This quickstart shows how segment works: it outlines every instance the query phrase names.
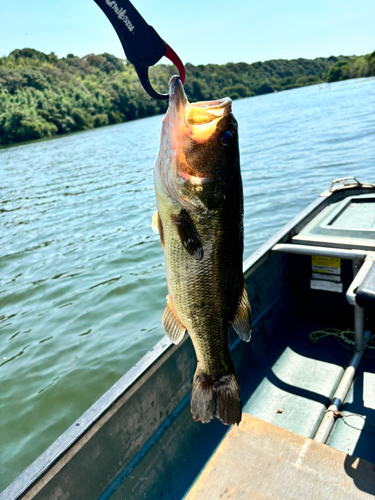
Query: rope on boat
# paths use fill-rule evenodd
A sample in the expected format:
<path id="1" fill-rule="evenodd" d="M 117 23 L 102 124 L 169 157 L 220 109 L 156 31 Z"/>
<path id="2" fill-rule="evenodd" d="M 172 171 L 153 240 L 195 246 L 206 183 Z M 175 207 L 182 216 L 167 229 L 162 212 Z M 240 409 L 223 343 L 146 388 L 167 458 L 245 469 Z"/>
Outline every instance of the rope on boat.
<path id="1" fill-rule="evenodd" d="M 310 334 L 310 339 L 312 343 L 317 343 L 321 339 L 330 336 L 336 337 L 340 345 L 351 351 L 355 351 L 345 344 L 354 345 L 355 332 L 348 330 L 343 330 L 331 328 L 324 329 L 315 331 Z M 333 412 L 333 416 L 335 420 L 340 418 L 346 425 L 356 430 L 360 431 L 362 430 L 350 424 L 346 421 L 346 418 L 353 417 L 358 417 L 364 420 L 364 424 L 368 424 L 375 428 L 375 424 L 368 420 L 367 417 L 356 413 L 344 413 L 340 411 L 327 409 L 325 413 Z M 366 345 L 366 348 L 375 349 L 375 334 L 371 336 Z M 369 356 L 363 355 L 364 357 L 375 358 L 374 356 Z"/>
<path id="2" fill-rule="evenodd" d="M 345 343 L 350 345 L 354 345 L 355 332 L 348 330 L 343 330 L 331 328 L 319 330 L 310 333 L 310 339 L 312 343 L 317 343 L 321 339 L 328 336 L 333 336 Z M 366 345 L 368 349 L 375 349 L 375 333 L 368 341 Z"/>
<path id="3" fill-rule="evenodd" d="M 345 418 L 350 417 L 359 417 L 363 419 L 365 423 L 367 423 L 373 427 L 375 428 L 375 424 L 368 420 L 367 417 L 356 413 L 350 413 L 344 414 L 343 412 L 339 411 L 331 410 L 327 409 L 326 412 L 333 412 L 333 415 L 335 419 L 341 418 L 344 423 L 350 427 L 359 431 L 363 430 L 351 425 L 346 422 Z"/>

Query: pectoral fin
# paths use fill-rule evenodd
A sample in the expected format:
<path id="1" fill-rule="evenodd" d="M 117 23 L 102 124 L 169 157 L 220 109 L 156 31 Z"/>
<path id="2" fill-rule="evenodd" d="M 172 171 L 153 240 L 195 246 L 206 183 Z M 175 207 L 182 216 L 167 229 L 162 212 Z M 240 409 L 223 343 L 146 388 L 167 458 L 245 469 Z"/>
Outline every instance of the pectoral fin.
<path id="1" fill-rule="evenodd" d="M 194 259 L 199 260 L 203 259 L 203 248 L 197 231 L 188 213 L 184 208 L 178 215 L 172 215 L 172 222 L 176 225 L 179 236 L 182 244 L 187 251 Z"/>
<path id="2" fill-rule="evenodd" d="M 240 338 L 246 342 L 249 342 L 251 337 L 251 325 L 250 321 L 251 309 L 250 305 L 247 291 L 245 281 L 243 287 L 239 302 L 239 306 L 237 311 L 232 321 L 231 322 L 235 330 L 238 334 Z"/>
<path id="3" fill-rule="evenodd" d="M 159 234 L 162 246 L 163 250 L 164 248 L 164 238 L 163 225 L 159 215 L 158 210 L 156 210 L 152 218 L 152 229 L 155 234 Z"/>
<path id="4" fill-rule="evenodd" d="M 157 209 L 153 215 L 152 220 L 152 229 L 155 234 L 159 234 L 158 220 L 159 218 L 158 214 L 158 210 Z"/>
<path id="5" fill-rule="evenodd" d="M 167 305 L 163 314 L 162 321 L 163 326 L 166 336 L 170 339 L 172 343 L 177 344 L 181 341 L 184 336 L 186 329 L 182 324 L 179 319 L 173 307 L 173 306 L 169 300 L 169 296 L 167 296 Z"/>

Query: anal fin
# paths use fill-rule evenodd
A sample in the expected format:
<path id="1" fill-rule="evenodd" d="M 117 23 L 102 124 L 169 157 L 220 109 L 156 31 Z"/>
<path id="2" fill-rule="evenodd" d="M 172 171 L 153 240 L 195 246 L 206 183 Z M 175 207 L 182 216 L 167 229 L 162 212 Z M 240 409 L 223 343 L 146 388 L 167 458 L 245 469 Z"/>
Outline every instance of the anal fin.
<path id="1" fill-rule="evenodd" d="M 251 338 L 251 325 L 250 321 L 251 309 L 248 296 L 245 280 L 244 281 L 243 287 L 239 302 L 238 309 L 232 321 L 231 322 L 235 330 L 241 339 L 245 341 L 245 342 L 249 342 Z"/>
<path id="2" fill-rule="evenodd" d="M 163 327 L 166 335 L 172 343 L 177 344 L 181 341 L 184 336 L 186 329 L 182 324 L 179 319 L 169 299 L 169 296 L 167 296 L 167 305 L 163 314 L 162 321 Z"/>

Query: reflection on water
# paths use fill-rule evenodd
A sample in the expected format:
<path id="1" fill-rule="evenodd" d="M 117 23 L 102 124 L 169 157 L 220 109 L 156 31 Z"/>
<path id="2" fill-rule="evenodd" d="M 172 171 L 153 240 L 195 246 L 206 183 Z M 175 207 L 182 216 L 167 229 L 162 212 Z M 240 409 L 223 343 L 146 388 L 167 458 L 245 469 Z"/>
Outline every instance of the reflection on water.
<path id="1" fill-rule="evenodd" d="M 151 230 L 151 219 L 155 209 L 152 170 L 159 143 L 161 120 L 160 116 L 45 141 L 0 150 L 0 270 L 0 443 L 0 491 L 27 466 L 112 384 L 162 337 L 161 316 L 165 306 L 166 287 L 162 252 L 158 238 Z M 316 86 L 235 101 L 232 108 L 239 123 L 242 173 L 245 193 L 245 257 L 255 250 L 327 187 L 333 178 L 355 175 L 361 180 L 374 182 L 375 79 L 330 84 L 330 89 Z"/>

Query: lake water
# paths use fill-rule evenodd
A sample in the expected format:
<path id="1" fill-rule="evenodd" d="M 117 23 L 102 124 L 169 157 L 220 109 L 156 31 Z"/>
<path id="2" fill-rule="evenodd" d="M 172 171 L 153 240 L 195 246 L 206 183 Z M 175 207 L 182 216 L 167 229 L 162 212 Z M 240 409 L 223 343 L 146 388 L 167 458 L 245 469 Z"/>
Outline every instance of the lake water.
<path id="1" fill-rule="evenodd" d="M 158 149 L 162 117 L 158 116 L 50 140 L 0 150 L 0 491 L 5 487 L 163 336 L 161 318 L 165 305 L 166 288 L 163 256 L 158 236 L 151 231 L 151 219 L 155 209 L 152 169 Z M 334 178 L 355 175 L 360 181 L 375 182 L 375 79 L 362 79 L 321 86 L 312 86 L 233 102 L 234 113 L 239 123 L 241 160 L 245 199 L 245 258 L 320 194 Z"/>

